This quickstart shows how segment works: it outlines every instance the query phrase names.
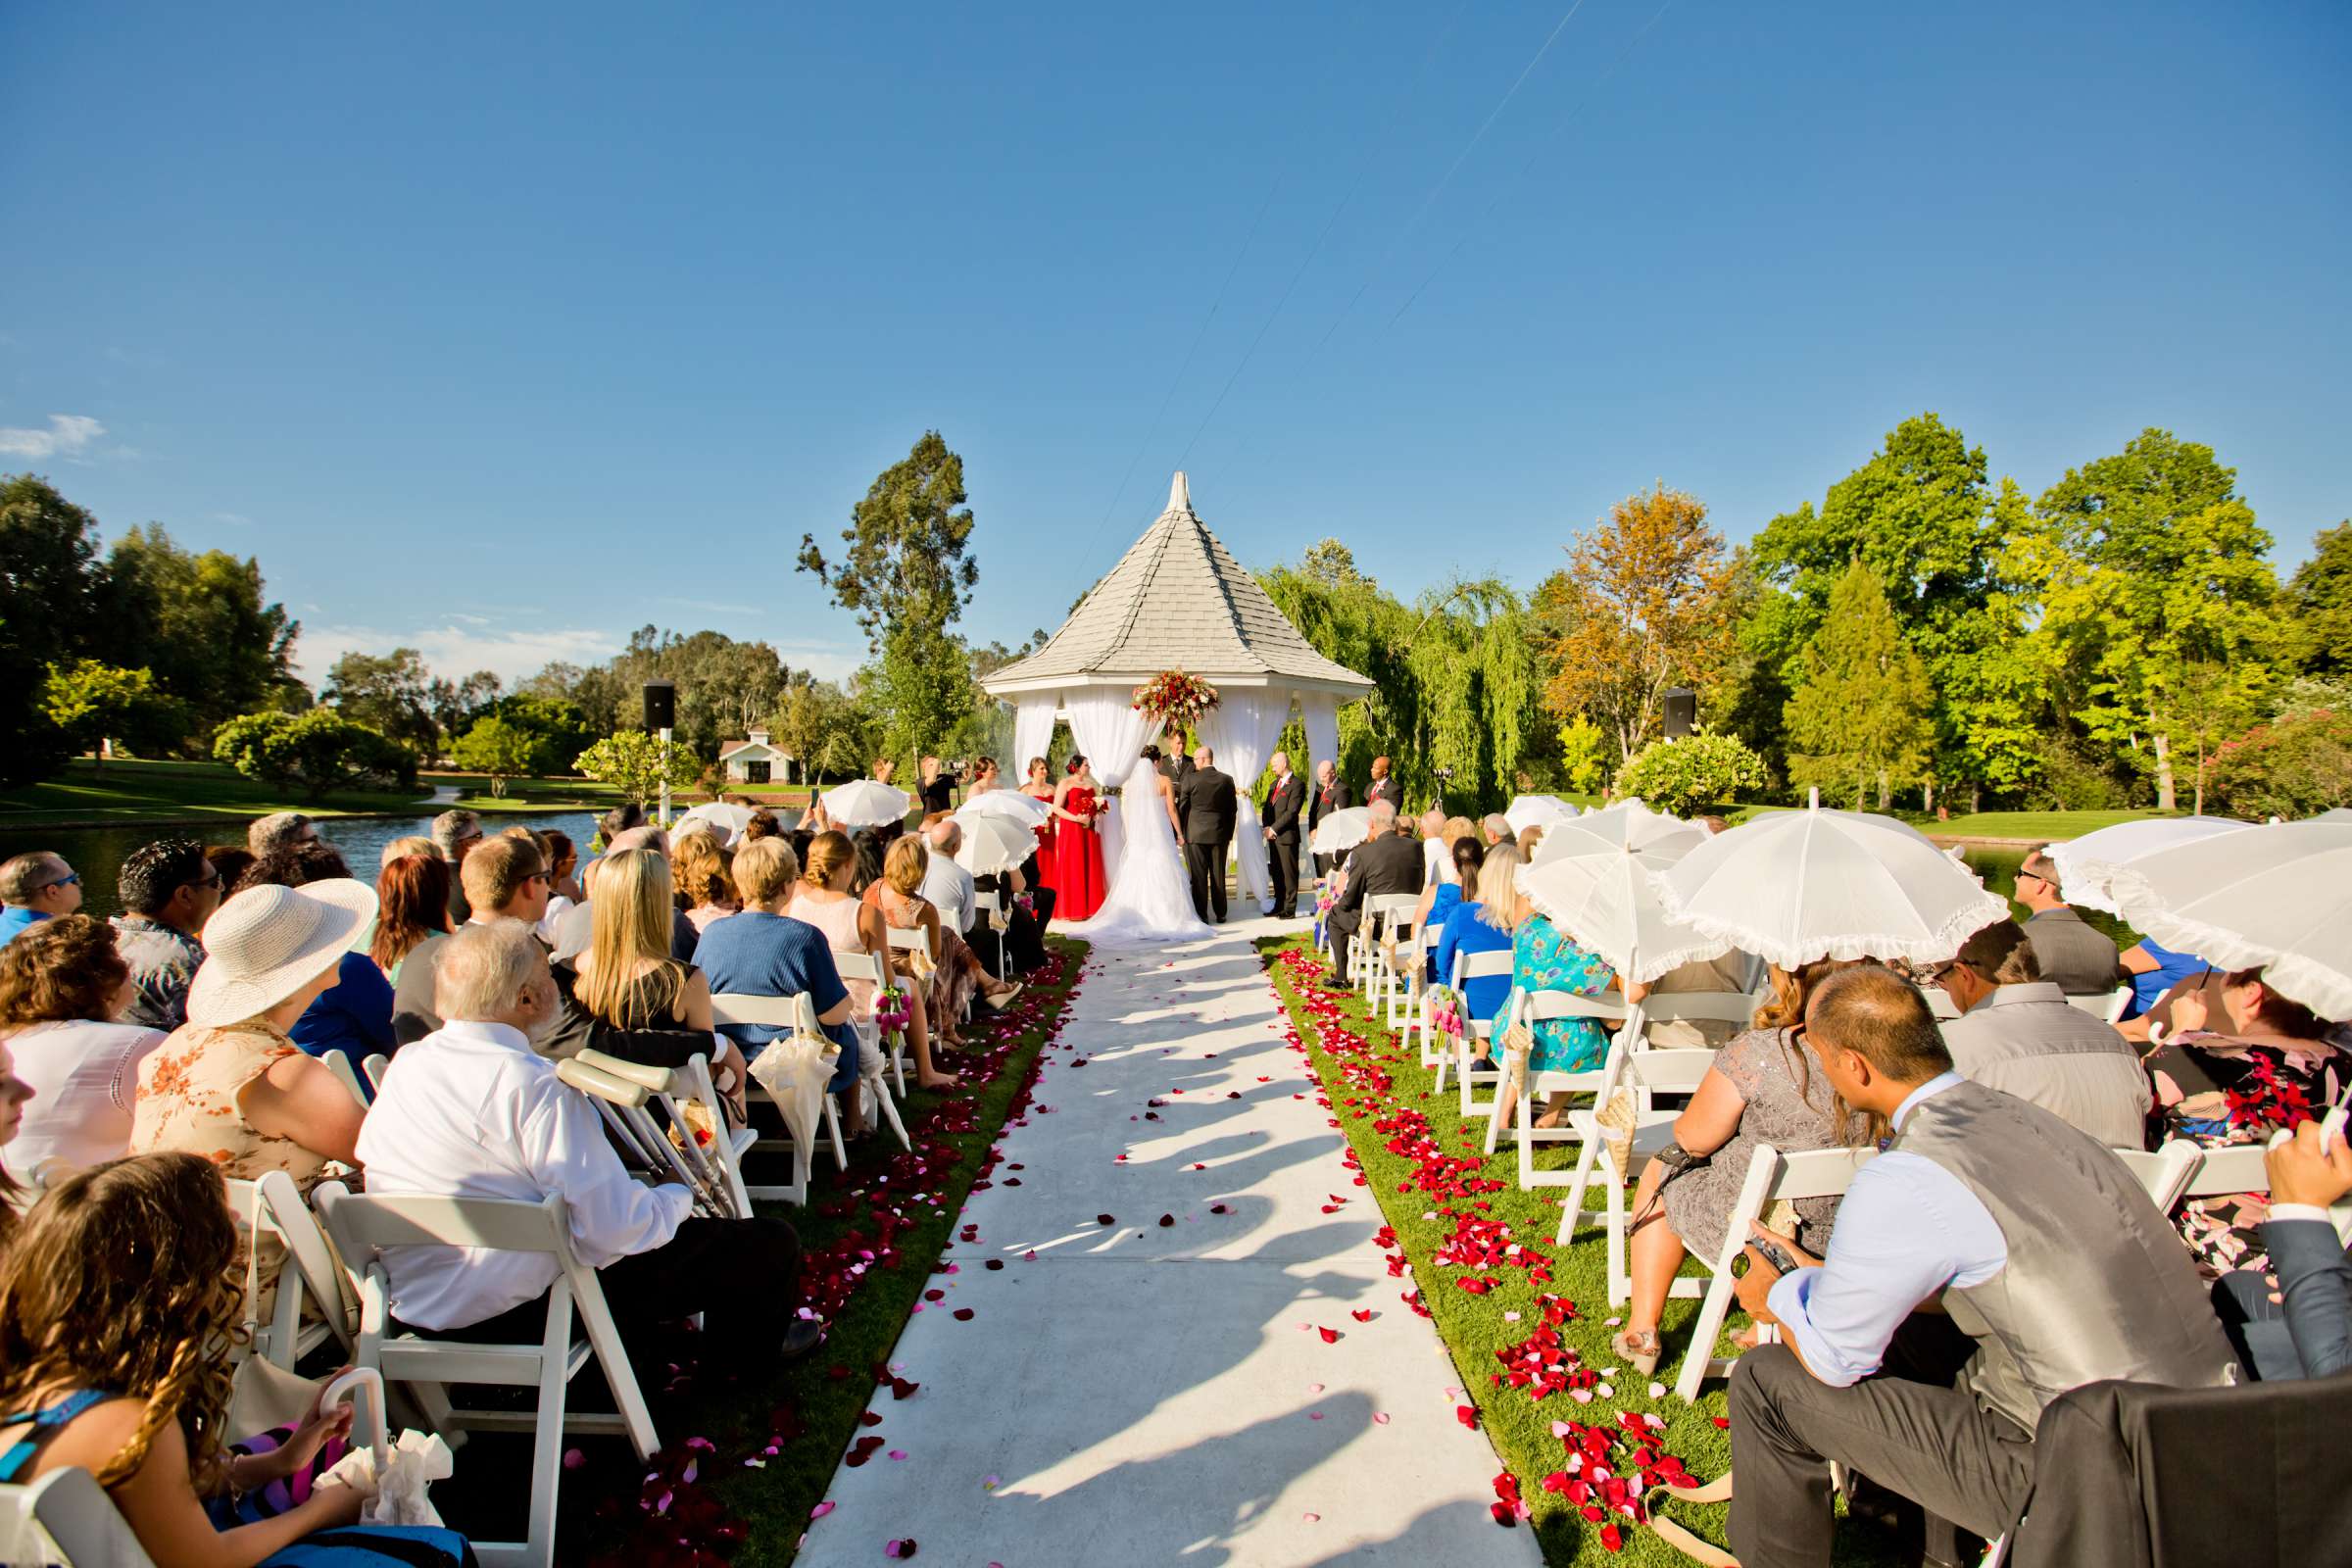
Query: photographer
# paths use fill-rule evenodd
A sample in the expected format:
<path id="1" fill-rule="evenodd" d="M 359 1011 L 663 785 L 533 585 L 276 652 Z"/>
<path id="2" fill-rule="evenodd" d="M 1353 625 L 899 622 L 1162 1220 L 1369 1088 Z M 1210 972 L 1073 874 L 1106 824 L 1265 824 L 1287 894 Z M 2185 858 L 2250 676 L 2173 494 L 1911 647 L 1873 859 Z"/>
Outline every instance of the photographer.
<path id="1" fill-rule="evenodd" d="M 949 813 L 954 809 L 954 790 L 961 766 L 954 763 L 943 768 L 941 758 L 926 756 L 919 760 L 919 783 L 917 793 L 925 815 Z"/>

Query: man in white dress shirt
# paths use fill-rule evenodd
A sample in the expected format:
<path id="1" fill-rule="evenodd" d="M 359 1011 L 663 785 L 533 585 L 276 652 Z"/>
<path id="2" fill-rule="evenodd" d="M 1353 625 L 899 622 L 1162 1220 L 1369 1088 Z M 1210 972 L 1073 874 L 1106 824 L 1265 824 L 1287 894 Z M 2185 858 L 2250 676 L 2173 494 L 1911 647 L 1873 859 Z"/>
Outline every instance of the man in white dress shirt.
<path id="1" fill-rule="evenodd" d="M 681 1184 L 643 1185 L 622 1166 L 589 1099 L 566 1086 L 530 1043 L 557 1018 L 557 994 L 544 950 L 524 922 L 504 919 L 465 926 L 445 943 L 437 969 L 437 1010 L 447 1022 L 397 1053 L 360 1134 L 359 1152 L 371 1194 L 462 1197 L 535 1202 L 559 1191 L 565 1199 L 572 1247 L 583 1262 L 599 1271 L 603 1294 L 636 1362 L 675 1359 L 680 1346 L 657 1339 L 652 1326 L 704 1313 L 707 1372 L 752 1374 L 813 1348 L 822 1334 L 816 1322 L 798 1318 L 800 1244 L 791 1225 L 776 1218 L 723 1219 L 692 1216 L 692 1194 Z M 387 1250 L 392 1316 L 423 1334 L 480 1342 L 536 1341 L 543 1333 L 546 1294 L 560 1272 L 549 1255 L 417 1246 Z"/>
<path id="2" fill-rule="evenodd" d="M 976 891 L 974 875 L 956 861 L 955 857 L 961 844 L 961 826 L 950 816 L 929 824 L 924 830 L 930 856 L 920 895 L 934 906 L 941 919 L 959 934 L 970 934 L 976 911 Z"/>

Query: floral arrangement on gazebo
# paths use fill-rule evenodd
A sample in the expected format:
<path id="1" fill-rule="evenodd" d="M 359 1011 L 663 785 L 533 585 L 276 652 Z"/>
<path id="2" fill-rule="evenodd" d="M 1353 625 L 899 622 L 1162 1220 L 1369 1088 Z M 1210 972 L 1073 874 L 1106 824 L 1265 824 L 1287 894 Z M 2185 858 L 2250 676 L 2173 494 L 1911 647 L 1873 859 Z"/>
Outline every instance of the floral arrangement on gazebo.
<path id="1" fill-rule="evenodd" d="M 1166 670 L 1135 690 L 1131 706 L 1134 710 L 1158 715 L 1168 728 L 1192 729 L 1205 712 L 1220 702 L 1216 689 L 1205 681 L 1179 670 Z"/>

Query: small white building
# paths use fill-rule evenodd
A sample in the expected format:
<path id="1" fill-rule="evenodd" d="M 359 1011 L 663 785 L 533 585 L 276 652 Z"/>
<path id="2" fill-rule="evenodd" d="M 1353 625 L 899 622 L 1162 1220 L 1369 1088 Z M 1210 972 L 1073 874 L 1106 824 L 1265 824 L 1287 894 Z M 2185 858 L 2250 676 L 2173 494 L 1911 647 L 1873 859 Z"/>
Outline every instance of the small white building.
<path id="1" fill-rule="evenodd" d="M 760 784 L 792 782 L 792 768 L 795 759 L 771 743 L 768 730 L 754 727 L 746 739 L 721 742 L 719 760 L 727 779 L 733 783 Z"/>

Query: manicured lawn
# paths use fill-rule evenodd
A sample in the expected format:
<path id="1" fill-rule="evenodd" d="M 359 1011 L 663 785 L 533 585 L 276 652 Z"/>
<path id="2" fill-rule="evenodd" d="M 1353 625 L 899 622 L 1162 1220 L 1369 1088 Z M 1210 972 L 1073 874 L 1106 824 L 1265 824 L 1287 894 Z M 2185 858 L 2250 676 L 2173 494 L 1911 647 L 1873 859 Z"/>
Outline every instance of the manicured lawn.
<path id="1" fill-rule="evenodd" d="M 471 809 L 506 811 L 558 810 L 605 810 L 619 802 L 619 792 L 612 786 L 578 777 L 508 779 L 503 796 L 493 796 L 487 774 L 433 771 L 419 774 L 419 787 L 428 790 L 441 786 L 456 786 L 460 805 Z"/>
<path id="2" fill-rule="evenodd" d="M 990 1151 L 1007 1117 L 1025 1107 L 1039 1053 L 1059 1026 L 1083 968 L 1086 944 L 1054 938 L 1055 962 L 1039 971 L 1004 1022 L 966 1029 L 979 1044 L 954 1061 L 976 1091 L 956 1099 L 911 1089 L 900 1109 L 915 1149 L 903 1152 L 886 1129 L 854 1148 L 846 1175 L 820 1151 L 811 1184 L 812 1206 L 759 1205 L 792 1220 L 803 1242 L 806 1294 L 830 1324 L 823 1346 L 774 1378 L 734 1383 L 702 1375 L 680 1376 L 673 1391 L 647 1390 L 665 1449 L 652 1464 L 639 1465 L 624 1441 L 598 1438 L 581 1445 L 582 1464 L 564 1473 L 560 1560 L 643 1568 L 659 1563 L 788 1564 L 844 1453 L 867 1430 L 860 1413 L 923 1396 L 915 1384 L 895 1392 L 886 1363 L 911 1310 L 933 1278 L 972 1185 L 996 1169 Z M 461 1451 L 453 1480 L 435 1486 L 435 1499 L 451 1526 L 504 1540 L 519 1529 L 529 1440 L 486 1434 Z M 888 1520 L 870 1522 L 877 1544 L 888 1532 Z M 691 1372 L 691 1339 L 677 1347 Z M 757 1163 L 746 1174 L 755 1184 L 766 1178 Z M 779 1334 L 789 1305 L 776 1303 Z"/>
<path id="3" fill-rule="evenodd" d="M 1921 820 L 1922 830 L 1937 838 L 1973 837 L 2029 840 L 2039 842 L 2063 841 L 2119 823 L 2169 814 L 2149 809 L 2040 811 L 1988 811 L 1956 816 L 1944 821 Z"/>
<path id="4" fill-rule="evenodd" d="M 1730 1465 L 1723 1382 L 1708 1382 L 1694 1405 L 1649 1395 L 1647 1382 L 1619 1367 L 1608 1347 L 1620 1309 L 1607 1302 L 1604 1238 L 1595 1221 L 1566 1249 L 1554 1249 L 1559 1190 L 1521 1191 L 1510 1144 L 1484 1157 L 1485 1119 L 1460 1117 L 1453 1084 L 1438 1097 L 1415 1050 L 1401 1051 L 1385 1029 L 1371 1028 L 1354 997 L 1303 989 L 1295 968 L 1305 938 L 1260 943 L 1294 1026 L 1304 1041 L 1337 1119 L 1398 1245 L 1391 1257 L 1410 1263 L 1399 1293 L 1418 1296 L 1451 1353 L 1465 1396 L 1527 1507 L 1546 1564 L 1688 1564 L 1645 1528 L 1612 1512 L 1596 1522 L 1544 1480 L 1564 1488 L 1566 1456 L 1582 1434 L 1554 1435 L 1558 1422 L 1616 1433 L 1607 1467 L 1633 1480 L 1639 1461 L 1620 1416 L 1660 1416 L 1656 1462 L 1670 1454 L 1699 1479 L 1711 1479 Z M 1509 1364 L 1499 1357 L 1542 1329 L 1547 1297 L 1571 1307 L 1557 1331 L 1571 1369 L 1597 1373 L 1610 1391 L 1581 1403 L 1566 1390 L 1542 1397 L 1498 1380 Z M 1671 1388 L 1697 1301 L 1670 1301 L 1662 1325 L 1667 1353 L 1656 1378 Z M 1838 1563 L 1873 1565 L 1892 1561 L 1891 1544 L 1864 1526 L 1841 1529 Z M 1438 1264 L 1437 1251 L 1482 1230 L 1496 1260 L 1464 1266 Z M 1678 1518 L 1721 1543 L 1726 1508 L 1676 1509 Z M 1550 1146 L 1536 1161 L 1544 1170 L 1571 1166 L 1563 1146 Z M 1604 1525 L 1619 1530 L 1619 1550 L 1607 1546 Z M 1745 1325 L 1735 1308 L 1730 1326 Z M 1464 1286 L 1491 1281 L 1481 1293 Z"/>
<path id="5" fill-rule="evenodd" d="M 413 809 L 429 795 L 430 786 L 421 784 L 416 792 L 343 792 L 317 802 L 245 778 L 222 763 L 139 760 L 110 760 L 102 768 L 88 759 L 75 759 L 48 781 L 0 791 L 0 827 L 129 822 L 198 818 L 213 815 L 247 817 L 283 809 L 299 809 L 314 815 Z"/>

